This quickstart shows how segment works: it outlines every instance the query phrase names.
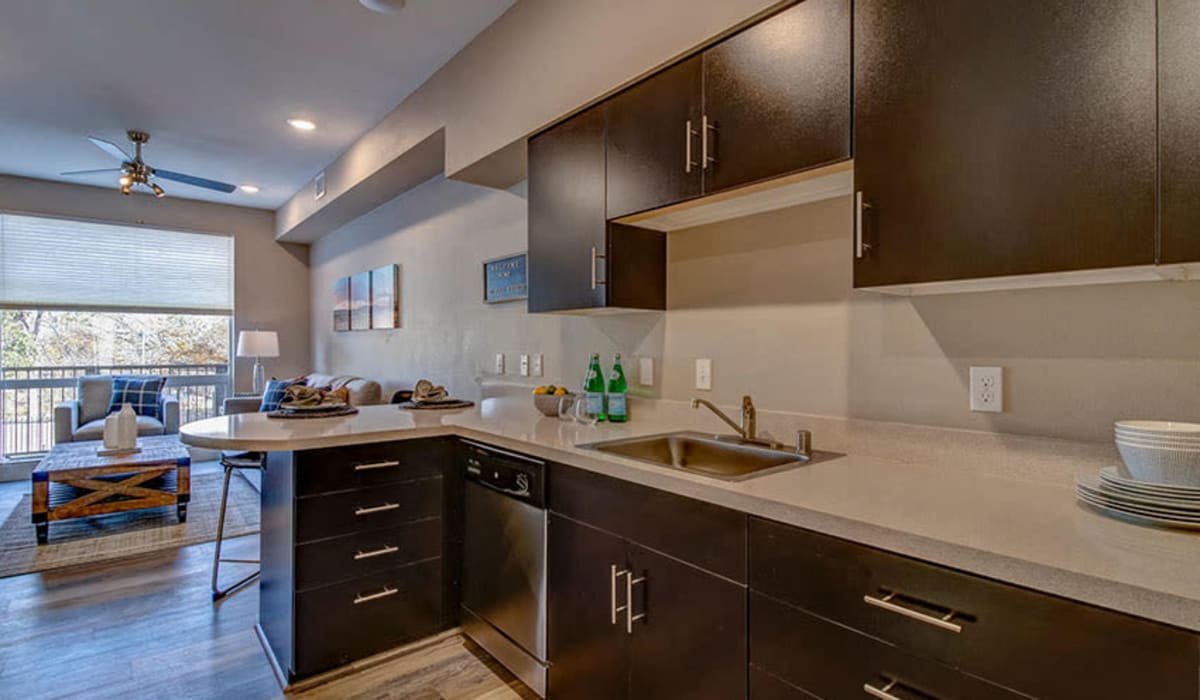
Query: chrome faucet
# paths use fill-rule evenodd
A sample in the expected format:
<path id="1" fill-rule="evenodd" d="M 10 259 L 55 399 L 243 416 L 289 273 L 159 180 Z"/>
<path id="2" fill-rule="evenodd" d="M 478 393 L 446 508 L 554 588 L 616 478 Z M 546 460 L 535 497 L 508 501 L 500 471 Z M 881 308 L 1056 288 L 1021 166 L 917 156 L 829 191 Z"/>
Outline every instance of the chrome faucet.
<path id="1" fill-rule="evenodd" d="M 734 429 L 743 440 L 751 442 L 758 442 L 757 433 L 756 410 L 753 404 L 751 396 L 747 395 L 742 397 L 741 414 L 741 424 L 736 423 L 710 401 L 698 398 L 693 398 L 691 405 L 694 410 L 702 405 L 706 407 L 727 424 Z"/>

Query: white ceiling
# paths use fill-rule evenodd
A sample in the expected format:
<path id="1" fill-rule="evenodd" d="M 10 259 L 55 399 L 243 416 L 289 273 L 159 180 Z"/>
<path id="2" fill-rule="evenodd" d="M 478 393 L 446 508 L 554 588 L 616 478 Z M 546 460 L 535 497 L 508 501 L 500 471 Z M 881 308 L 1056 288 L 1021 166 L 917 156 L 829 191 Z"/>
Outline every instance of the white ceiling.
<path id="1" fill-rule="evenodd" d="M 257 195 L 215 193 L 173 182 L 161 182 L 171 196 L 267 208 L 277 208 L 513 4 L 513 0 L 408 0 L 406 9 L 391 15 L 375 13 L 350 0 L 3 0 L 0 4 L 0 173 L 115 187 L 115 175 L 65 178 L 60 171 L 111 167 L 117 163 L 84 139 L 89 133 L 129 147 L 124 132 L 134 127 L 152 134 L 144 155 L 149 165 L 236 184 L 251 183 L 262 188 Z M 318 130 L 304 134 L 284 124 L 292 116 L 304 116 L 317 122 Z"/>

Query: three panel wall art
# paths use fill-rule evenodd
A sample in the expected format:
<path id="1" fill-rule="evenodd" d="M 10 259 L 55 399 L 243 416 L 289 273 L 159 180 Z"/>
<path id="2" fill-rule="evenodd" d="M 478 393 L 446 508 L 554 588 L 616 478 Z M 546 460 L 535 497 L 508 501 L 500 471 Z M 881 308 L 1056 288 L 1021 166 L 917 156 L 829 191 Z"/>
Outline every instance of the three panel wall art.
<path id="1" fill-rule="evenodd" d="M 333 321 L 335 331 L 400 328 L 399 267 L 396 263 L 338 279 L 334 285 Z"/>

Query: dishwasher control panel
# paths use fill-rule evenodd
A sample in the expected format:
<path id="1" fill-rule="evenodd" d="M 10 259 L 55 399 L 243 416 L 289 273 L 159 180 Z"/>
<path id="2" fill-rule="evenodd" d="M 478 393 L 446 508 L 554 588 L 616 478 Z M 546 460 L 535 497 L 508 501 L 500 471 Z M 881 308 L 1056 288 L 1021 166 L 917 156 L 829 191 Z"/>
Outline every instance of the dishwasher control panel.
<path id="1" fill-rule="evenodd" d="M 464 456 L 464 474 L 467 481 L 477 483 L 489 489 L 540 508 L 545 508 L 545 462 L 520 454 L 463 440 Z"/>

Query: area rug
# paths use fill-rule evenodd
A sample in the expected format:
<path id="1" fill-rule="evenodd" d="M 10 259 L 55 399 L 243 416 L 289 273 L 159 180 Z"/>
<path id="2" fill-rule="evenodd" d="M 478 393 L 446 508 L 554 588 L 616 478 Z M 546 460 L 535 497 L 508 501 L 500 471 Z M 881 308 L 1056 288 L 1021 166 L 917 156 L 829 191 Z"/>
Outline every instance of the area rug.
<path id="1" fill-rule="evenodd" d="M 215 540 L 223 473 L 193 474 L 187 523 L 177 523 L 174 506 L 52 522 L 49 527 L 49 544 L 36 545 L 35 529 L 30 520 L 31 496 L 26 493 L 0 526 L 0 578 L 82 564 L 103 561 Z M 231 479 L 225 526 L 225 537 L 233 537 L 258 532 L 260 512 L 259 493 L 243 479 L 236 475 Z"/>

